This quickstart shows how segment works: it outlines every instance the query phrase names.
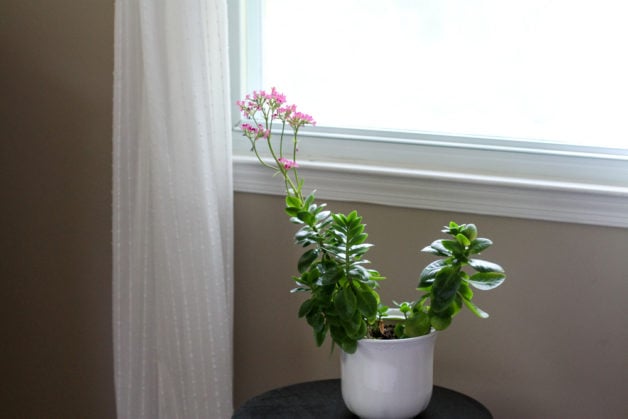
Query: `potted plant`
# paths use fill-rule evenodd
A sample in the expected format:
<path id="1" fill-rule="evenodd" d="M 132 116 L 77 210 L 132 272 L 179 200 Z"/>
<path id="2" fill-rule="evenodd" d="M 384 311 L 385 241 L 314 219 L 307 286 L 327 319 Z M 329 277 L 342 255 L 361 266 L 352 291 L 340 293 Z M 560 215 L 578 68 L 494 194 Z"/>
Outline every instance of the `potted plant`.
<path id="1" fill-rule="evenodd" d="M 348 214 L 334 213 L 323 204 L 316 202 L 314 192 L 304 193 L 304 180 L 299 176 L 297 158 L 299 128 L 316 123 L 311 116 L 298 111 L 295 105 L 286 105 L 286 98 L 274 88 L 270 92 L 256 91 L 237 102 L 245 121 L 241 128 L 259 162 L 281 178 L 285 186 L 285 212 L 298 227 L 294 241 L 305 249 L 297 262 L 298 275 L 292 277 L 296 285 L 292 292 L 307 292 L 310 297 L 301 304 L 298 314 L 312 327 L 316 344 L 320 346 L 329 334 L 333 344 L 342 348 L 341 362 L 343 398 L 349 409 L 361 417 L 411 417 L 421 412 L 428 404 L 432 388 L 433 349 L 437 331 L 446 329 L 464 305 L 479 317 L 486 318 L 487 314 L 473 303 L 473 289 L 488 290 L 499 286 L 505 279 L 504 271 L 498 264 L 476 258 L 493 243 L 488 239 L 479 237 L 474 224 L 459 224 L 452 222 L 442 230 L 449 238 L 434 241 L 422 250 L 439 257 L 420 272 L 417 290 L 421 293 L 416 300 L 399 304 L 394 310 L 384 306 L 377 291 L 383 278 L 377 270 L 371 268 L 365 256 L 371 247 L 362 219 L 355 210 Z M 398 378 L 411 379 L 411 383 L 403 382 Z M 381 360 L 383 366 L 374 365 Z"/>

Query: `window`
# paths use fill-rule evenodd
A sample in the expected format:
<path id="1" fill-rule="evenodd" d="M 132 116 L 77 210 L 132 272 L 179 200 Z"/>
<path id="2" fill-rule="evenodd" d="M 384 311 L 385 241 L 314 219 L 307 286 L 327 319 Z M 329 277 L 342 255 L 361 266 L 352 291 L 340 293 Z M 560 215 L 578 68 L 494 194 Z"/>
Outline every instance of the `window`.
<path id="1" fill-rule="evenodd" d="M 241 75 L 234 85 L 234 93 L 276 86 L 316 118 L 320 126 L 308 132 L 315 138 L 303 140 L 301 160 L 307 160 L 308 180 L 329 198 L 350 199 L 395 205 L 608 225 L 628 226 L 628 125 L 624 120 L 628 110 L 628 61 L 621 52 L 628 31 L 620 21 L 621 13 L 611 10 L 615 2 L 528 1 L 524 2 L 481 1 L 394 1 L 346 0 L 307 2 L 291 0 L 241 1 L 233 10 L 233 22 L 239 21 L 240 41 L 233 60 Z M 237 177 L 246 166 L 246 151 L 236 147 L 236 183 L 243 190 L 262 190 L 264 185 L 242 186 Z"/>

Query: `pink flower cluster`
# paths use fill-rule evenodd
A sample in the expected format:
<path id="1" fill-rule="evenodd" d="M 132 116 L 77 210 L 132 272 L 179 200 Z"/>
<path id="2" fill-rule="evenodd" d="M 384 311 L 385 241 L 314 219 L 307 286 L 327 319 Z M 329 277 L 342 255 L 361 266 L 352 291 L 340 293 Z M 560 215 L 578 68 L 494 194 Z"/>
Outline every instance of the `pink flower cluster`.
<path id="1" fill-rule="evenodd" d="M 278 108 L 276 113 L 274 116 L 282 121 L 288 123 L 295 131 L 302 126 L 309 124 L 314 126 L 316 123 L 310 115 L 296 111 L 296 105 L 287 106 Z"/>
<path id="2" fill-rule="evenodd" d="M 246 136 L 252 140 L 256 140 L 260 138 L 268 138 L 270 135 L 270 131 L 264 128 L 263 124 L 258 124 L 256 127 L 251 124 L 247 123 L 243 123 L 241 126 L 245 136 Z"/>
<path id="3" fill-rule="evenodd" d="M 286 170 L 288 170 L 293 168 L 297 168 L 300 166 L 295 161 L 287 159 L 282 157 L 277 160 L 279 162 L 283 165 Z"/>
<path id="4" fill-rule="evenodd" d="M 245 97 L 245 100 L 238 101 L 236 102 L 245 118 L 253 118 L 258 111 L 266 111 L 265 106 L 274 111 L 286 101 L 285 95 L 282 94 L 276 91 L 276 88 L 272 87 L 270 94 L 265 91 L 254 91 L 252 95 L 248 93 Z"/>
<path id="5" fill-rule="evenodd" d="M 298 134 L 299 128 L 305 125 L 316 125 L 314 119 L 309 115 L 298 111 L 296 105 L 285 105 L 286 98 L 273 87 L 270 92 L 262 91 L 256 91 L 245 96 L 244 100 L 237 101 L 240 110 L 247 121 L 241 125 L 243 135 L 251 141 L 251 149 L 264 166 L 276 168 L 284 177 L 292 190 L 301 190 L 296 169 L 299 167 L 296 161 L 296 156 L 298 149 Z M 265 143 L 274 161 L 273 163 L 268 163 L 260 156 L 257 139 L 266 139 Z M 281 125 L 281 131 L 279 141 L 271 142 L 271 132 L 274 121 Z M 284 129 L 286 125 L 292 127 L 292 142 L 284 141 Z M 285 146 L 290 148 L 292 160 L 283 157 Z M 293 180 L 288 173 L 291 169 L 295 169 L 293 173 Z"/>
<path id="6" fill-rule="evenodd" d="M 293 130 L 297 130 L 304 125 L 315 125 L 316 123 L 310 115 L 304 113 L 298 112 L 295 105 L 290 105 L 282 106 L 286 101 L 286 96 L 280 93 L 273 87 L 270 93 L 263 91 L 255 91 L 251 94 L 246 95 L 245 100 L 237 101 L 237 103 L 243 116 L 248 119 L 255 119 L 256 113 L 261 112 L 265 118 L 278 119 L 291 126 Z"/>

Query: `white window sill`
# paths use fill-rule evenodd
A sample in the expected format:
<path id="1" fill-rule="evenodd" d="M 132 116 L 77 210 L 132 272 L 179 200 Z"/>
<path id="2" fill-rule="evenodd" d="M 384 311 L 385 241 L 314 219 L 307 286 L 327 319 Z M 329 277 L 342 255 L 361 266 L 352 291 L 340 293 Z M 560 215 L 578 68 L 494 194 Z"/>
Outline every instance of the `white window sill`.
<path id="1" fill-rule="evenodd" d="M 437 143 L 428 135 L 419 139 L 370 137 L 363 135 L 327 135 L 324 131 L 300 138 L 300 175 L 305 181 L 305 190 L 317 189 L 317 198 L 405 207 L 618 227 L 628 228 L 628 156 L 622 151 L 615 155 L 603 155 L 591 151 L 579 152 L 556 150 L 518 142 L 505 147 L 498 142 L 492 146 L 474 144 L 472 139 L 443 143 L 441 136 Z M 247 142 L 236 129 L 234 133 L 234 187 L 236 191 L 266 194 L 283 195 L 282 184 L 249 153 Z"/>

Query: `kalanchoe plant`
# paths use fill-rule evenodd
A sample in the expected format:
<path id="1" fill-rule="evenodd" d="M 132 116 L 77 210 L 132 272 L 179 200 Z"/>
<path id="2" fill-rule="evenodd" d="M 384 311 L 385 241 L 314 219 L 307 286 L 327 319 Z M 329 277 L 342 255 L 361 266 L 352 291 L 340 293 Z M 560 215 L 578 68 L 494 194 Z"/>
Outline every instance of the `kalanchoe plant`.
<path id="1" fill-rule="evenodd" d="M 361 218 L 355 210 L 348 214 L 334 213 L 326 209 L 326 205 L 316 203 L 314 193 L 304 194 L 297 162 L 298 132 L 303 125 L 316 125 L 311 116 L 298 111 L 294 105 L 286 105 L 286 97 L 274 88 L 269 92 L 256 91 L 237 103 L 246 121 L 241 126 L 243 134 L 250 142 L 252 150 L 260 163 L 282 177 L 285 187 L 285 210 L 291 222 L 299 226 L 294 241 L 305 249 L 297 264 L 298 275 L 293 277 L 296 285 L 292 292 L 308 292 L 310 297 L 301 304 L 298 315 L 304 317 L 313 330 L 316 344 L 321 346 L 327 335 L 347 353 L 355 352 L 358 340 L 366 337 L 383 336 L 386 307 L 381 304 L 377 290 L 383 277 L 375 270 L 367 268 L 370 262 L 363 257 L 373 245 L 366 242 L 368 236 Z M 392 337 L 401 338 L 424 335 L 432 329 L 443 330 L 464 304 L 481 317 L 488 316 L 471 302 L 473 295 L 470 285 L 480 289 L 491 289 L 502 283 L 505 277 L 502 268 L 495 264 L 471 258 L 492 244 L 490 240 L 478 238 L 475 226 L 471 224 L 457 226 L 453 221 L 444 231 L 453 236 L 453 240 L 438 240 L 423 250 L 444 258 L 428 265 L 420 276 L 418 289 L 425 293 L 418 301 L 399 304 L 399 308 L 404 317 L 394 328 Z M 463 268 L 468 266 L 478 272 L 470 276 Z M 284 139 L 288 132 L 292 134 L 289 139 Z"/>
<path id="2" fill-rule="evenodd" d="M 490 239 L 477 237 L 477 227 L 473 224 L 458 225 L 453 221 L 441 231 L 453 237 L 449 239 L 438 239 L 421 251 L 433 254 L 442 258 L 427 265 L 421 273 L 419 279 L 418 290 L 423 292 L 423 296 L 408 309 L 408 302 L 401 305 L 407 321 L 398 324 L 395 332 L 398 337 L 407 337 L 424 335 L 432 329 L 445 330 L 451 323 L 453 318 L 464 305 L 481 318 L 487 318 L 488 314 L 474 304 L 472 287 L 481 290 L 490 290 L 502 284 L 506 277 L 502 267 L 495 263 L 474 258 L 493 244 Z"/>

